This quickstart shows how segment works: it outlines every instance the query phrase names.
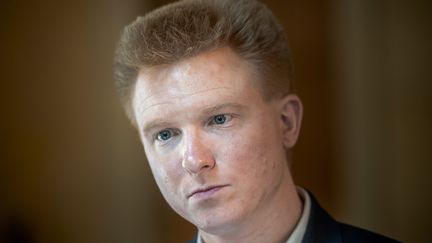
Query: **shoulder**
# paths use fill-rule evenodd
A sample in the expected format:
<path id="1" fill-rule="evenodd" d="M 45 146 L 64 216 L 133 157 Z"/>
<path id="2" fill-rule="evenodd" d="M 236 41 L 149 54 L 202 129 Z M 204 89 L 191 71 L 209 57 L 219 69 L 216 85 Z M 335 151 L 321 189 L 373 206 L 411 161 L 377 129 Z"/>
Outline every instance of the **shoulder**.
<path id="1" fill-rule="evenodd" d="M 343 223 L 338 222 L 321 207 L 310 191 L 308 193 L 311 199 L 311 209 L 307 229 L 303 239 L 302 243 L 328 243 L 332 242 L 349 243 L 362 243 L 366 242 L 389 243 L 394 243 L 399 242 L 376 233 Z"/>
<path id="2" fill-rule="evenodd" d="M 366 230 L 350 225 L 342 223 L 338 223 L 340 227 L 340 230 L 343 242 L 357 243 L 370 242 L 391 243 L 395 243 L 400 241 L 398 241 L 394 240 L 379 234 Z"/>

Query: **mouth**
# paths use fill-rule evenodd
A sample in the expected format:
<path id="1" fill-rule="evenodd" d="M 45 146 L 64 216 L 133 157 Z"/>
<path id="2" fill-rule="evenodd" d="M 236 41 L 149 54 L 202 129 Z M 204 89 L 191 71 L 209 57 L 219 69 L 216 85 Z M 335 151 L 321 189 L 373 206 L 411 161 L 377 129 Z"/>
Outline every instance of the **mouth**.
<path id="1" fill-rule="evenodd" d="M 229 185 L 217 185 L 215 186 L 210 186 L 202 188 L 200 188 L 191 192 L 187 197 L 188 199 L 194 197 L 208 197 L 219 191 L 221 189 Z"/>

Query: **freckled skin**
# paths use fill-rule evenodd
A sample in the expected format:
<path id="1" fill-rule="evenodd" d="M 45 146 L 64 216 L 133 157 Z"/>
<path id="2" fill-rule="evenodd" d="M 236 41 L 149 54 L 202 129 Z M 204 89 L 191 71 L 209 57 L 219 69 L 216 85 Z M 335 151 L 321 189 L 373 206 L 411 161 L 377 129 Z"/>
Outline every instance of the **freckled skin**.
<path id="1" fill-rule="evenodd" d="M 141 139 L 155 179 L 165 199 L 176 212 L 199 228 L 201 236 L 208 242 L 237 241 L 258 242 L 279 240 L 286 236 L 295 224 L 300 214 L 301 204 L 289 171 L 285 154 L 287 147 L 284 141 L 295 141 L 299 132 L 284 132 L 285 126 L 280 118 L 284 100 L 264 101 L 254 83 L 254 76 L 250 66 L 227 47 L 196 56 L 171 65 L 141 70 L 136 85 L 133 100 L 133 106 Z M 194 189 L 223 184 L 224 187 L 209 198 L 201 200 L 188 196 Z M 167 141 L 155 141 L 155 134 L 164 129 L 170 129 L 175 135 Z M 229 119 L 222 126 L 208 122 L 217 114 L 228 114 Z M 263 228 L 267 227 L 272 234 L 262 236 Z M 213 112 L 212 107 L 222 107 Z"/>

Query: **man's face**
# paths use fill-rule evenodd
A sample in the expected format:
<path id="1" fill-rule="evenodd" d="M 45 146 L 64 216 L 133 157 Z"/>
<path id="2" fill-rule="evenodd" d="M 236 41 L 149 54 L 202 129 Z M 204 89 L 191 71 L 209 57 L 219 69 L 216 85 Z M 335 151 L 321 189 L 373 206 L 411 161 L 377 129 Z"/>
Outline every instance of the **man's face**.
<path id="1" fill-rule="evenodd" d="M 155 179 L 165 199 L 176 212 L 200 228 L 210 232 L 219 232 L 245 221 L 256 219 L 276 198 L 286 180 L 291 180 L 285 156 L 283 125 L 280 112 L 281 107 L 278 101 L 267 102 L 263 100 L 254 82 L 254 74 L 250 66 L 228 48 L 224 48 L 205 53 L 172 65 L 143 70 L 139 73 L 133 100 L 133 107 L 141 139 Z"/>

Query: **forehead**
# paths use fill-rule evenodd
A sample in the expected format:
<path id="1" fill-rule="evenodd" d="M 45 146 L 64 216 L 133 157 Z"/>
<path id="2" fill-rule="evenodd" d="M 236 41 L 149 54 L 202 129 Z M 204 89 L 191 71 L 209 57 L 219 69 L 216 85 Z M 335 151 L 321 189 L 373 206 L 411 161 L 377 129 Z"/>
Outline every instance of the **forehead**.
<path id="1" fill-rule="evenodd" d="M 242 59 L 229 48 L 222 48 L 214 51 L 207 52 L 171 65 L 142 69 L 139 74 L 134 93 L 133 102 L 134 111 L 136 115 L 147 113 L 153 109 L 158 109 L 165 106 L 169 107 L 175 106 L 182 102 L 182 107 L 188 103 L 201 104 L 209 102 L 213 99 L 240 99 L 244 96 L 243 92 L 258 92 L 255 79 L 254 70 L 251 65 Z"/>

